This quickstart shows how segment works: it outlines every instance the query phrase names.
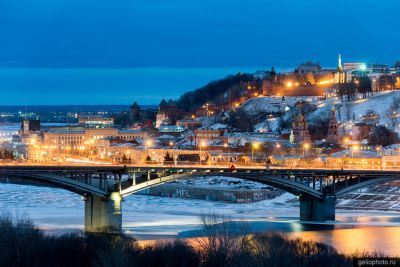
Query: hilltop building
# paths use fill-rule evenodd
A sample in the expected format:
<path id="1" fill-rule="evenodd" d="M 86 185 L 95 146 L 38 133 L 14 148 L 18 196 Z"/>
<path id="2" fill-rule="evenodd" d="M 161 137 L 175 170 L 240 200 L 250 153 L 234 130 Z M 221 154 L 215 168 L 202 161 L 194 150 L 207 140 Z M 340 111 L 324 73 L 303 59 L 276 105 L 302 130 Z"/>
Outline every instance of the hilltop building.
<path id="1" fill-rule="evenodd" d="M 156 117 L 157 110 L 152 108 L 140 108 L 140 105 L 136 102 L 134 102 L 130 108 L 129 111 L 129 122 L 131 125 L 150 121 L 155 121 Z"/>
<path id="2" fill-rule="evenodd" d="M 340 84 L 345 82 L 345 72 L 343 68 L 341 57 L 340 53 L 338 57 L 338 61 L 337 72 L 335 74 L 335 83 Z"/>
<path id="3" fill-rule="evenodd" d="M 159 109 L 156 116 L 156 126 L 157 128 L 161 126 L 162 125 L 175 125 L 177 120 L 181 119 L 183 117 L 183 113 L 178 107 L 175 102 L 170 99 L 168 102 L 164 99 L 163 98 L 159 105 Z"/>
<path id="4" fill-rule="evenodd" d="M 308 62 L 301 64 L 296 68 L 295 72 L 298 73 L 302 74 L 311 73 L 317 73 L 321 71 L 321 67 L 319 63 L 313 63 L 312 61 L 308 61 Z"/>

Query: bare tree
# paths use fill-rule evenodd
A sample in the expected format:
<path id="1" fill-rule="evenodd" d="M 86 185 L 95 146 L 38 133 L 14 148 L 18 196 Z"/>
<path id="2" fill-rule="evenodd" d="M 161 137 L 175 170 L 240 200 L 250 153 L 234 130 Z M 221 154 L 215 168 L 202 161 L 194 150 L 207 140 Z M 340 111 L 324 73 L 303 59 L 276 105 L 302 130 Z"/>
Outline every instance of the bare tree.
<path id="1" fill-rule="evenodd" d="M 203 215 L 201 218 L 203 225 L 203 237 L 197 239 L 199 249 L 202 254 L 202 258 L 205 266 L 231 266 L 234 259 L 241 251 L 246 251 L 250 238 L 245 232 L 243 227 L 232 227 L 232 222 L 226 217 L 212 214 L 210 215 Z"/>
<path id="2" fill-rule="evenodd" d="M 362 118 L 363 122 L 364 122 L 369 125 L 374 125 L 374 126 L 379 124 L 380 119 L 380 115 L 373 110 L 372 109 L 368 109 L 366 113 Z"/>
<path id="3" fill-rule="evenodd" d="M 348 102 L 347 101 L 344 105 L 345 116 L 347 121 L 350 121 L 351 120 L 352 110 L 352 104 Z"/>
<path id="4" fill-rule="evenodd" d="M 400 112 L 399 113 L 400 105 L 400 97 L 395 97 L 392 102 L 389 108 L 384 114 L 385 117 L 389 122 L 392 128 L 394 129 L 399 122 Z"/>

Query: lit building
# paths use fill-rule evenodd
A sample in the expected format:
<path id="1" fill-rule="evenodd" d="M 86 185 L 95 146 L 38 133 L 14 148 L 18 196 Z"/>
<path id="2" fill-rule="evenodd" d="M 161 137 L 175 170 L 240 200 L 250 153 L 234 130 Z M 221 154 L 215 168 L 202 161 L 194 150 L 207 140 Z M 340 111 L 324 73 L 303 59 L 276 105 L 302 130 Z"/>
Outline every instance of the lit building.
<path id="1" fill-rule="evenodd" d="M 343 64 L 345 65 L 344 66 L 343 70 L 346 72 L 348 72 L 358 70 L 365 70 L 367 69 L 367 65 L 366 63 L 358 62 L 347 62 Z"/>
<path id="2" fill-rule="evenodd" d="M 345 73 L 342 64 L 341 56 L 339 53 L 338 60 L 337 72 L 335 74 L 335 83 L 340 84 L 345 82 Z"/>
<path id="3" fill-rule="evenodd" d="M 158 112 L 156 116 L 156 126 L 154 127 L 159 128 L 161 127 L 159 126 L 169 125 L 171 124 L 171 120 L 170 119 L 166 113 Z"/>
<path id="4" fill-rule="evenodd" d="M 170 99 L 168 102 L 163 99 L 162 98 L 161 104 L 160 102 L 159 109 L 157 115 L 156 123 L 159 126 L 166 123 L 174 125 L 179 118 L 180 120 L 183 116 L 183 112 L 178 107 L 175 102 Z"/>
<path id="5" fill-rule="evenodd" d="M 197 128 L 202 126 L 202 123 L 199 121 L 192 119 L 181 119 L 183 120 L 179 120 L 176 122 L 176 126 L 180 126 L 185 127 L 189 129 L 192 129 Z"/>
<path id="6" fill-rule="evenodd" d="M 84 125 L 88 127 L 110 127 L 114 125 L 114 118 L 108 118 L 100 116 L 90 115 L 92 116 L 79 116 L 78 119 L 78 123 L 82 125 Z"/>
<path id="7" fill-rule="evenodd" d="M 327 157 L 327 166 L 339 168 L 344 167 L 359 169 L 382 169 L 382 162 L 381 157 L 378 153 L 371 151 L 361 150 L 357 150 L 353 149 L 351 150 L 345 150 L 338 152 L 334 153 L 330 156 Z"/>
<path id="8" fill-rule="evenodd" d="M 32 133 L 40 131 L 40 120 L 30 120 L 24 119 L 21 123 L 21 129 L 20 131 L 22 135 L 26 135 Z"/>
<path id="9" fill-rule="evenodd" d="M 208 158 L 211 164 L 226 163 L 234 163 L 240 161 L 244 153 L 223 153 L 215 152 L 211 152 L 208 154 Z"/>
<path id="10" fill-rule="evenodd" d="M 319 63 L 313 63 L 312 61 L 308 61 L 308 62 L 301 64 L 296 68 L 295 72 L 298 73 L 302 74 L 309 73 L 317 73 L 321 71 L 321 67 Z"/>
<path id="11" fill-rule="evenodd" d="M 45 132 L 43 135 L 43 142 L 44 148 L 49 150 L 51 154 L 58 153 L 69 153 L 92 154 L 96 153 L 97 146 L 97 142 L 102 139 L 111 137 L 123 140 L 127 142 L 147 138 L 147 133 L 142 131 L 130 130 L 120 130 L 113 128 L 89 128 L 82 131 L 55 131 Z"/>

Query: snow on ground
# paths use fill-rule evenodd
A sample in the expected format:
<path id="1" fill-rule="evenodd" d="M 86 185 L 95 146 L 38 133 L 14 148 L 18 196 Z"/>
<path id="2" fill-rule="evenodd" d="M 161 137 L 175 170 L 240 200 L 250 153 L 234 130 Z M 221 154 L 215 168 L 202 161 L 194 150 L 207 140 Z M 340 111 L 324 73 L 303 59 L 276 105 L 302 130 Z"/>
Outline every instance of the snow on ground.
<path id="1" fill-rule="evenodd" d="M 342 122 L 355 120 L 355 122 L 361 121 L 361 116 L 365 115 L 368 110 L 373 110 L 380 115 L 380 124 L 390 126 L 390 122 L 386 114 L 392 103 L 394 98 L 400 97 L 400 91 L 387 91 L 385 92 L 377 93 L 365 99 L 359 98 L 357 100 L 348 102 L 335 99 L 320 100 L 318 97 L 285 97 L 285 104 L 282 104 L 282 97 L 265 97 L 253 98 L 244 103 L 241 107 L 249 114 L 254 115 L 263 112 L 276 112 L 282 109 L 282 105 L 292 107 L 298 100 L 305 100 L 317 106 L 316 110 L 308 114 L 307 119 L 311 123 L 319 118 L 323 120 L 329 118 L 333 106 L 337 110 L 336 114 L 338 121 Z M 262 131 L 269 128 L 273 131 L 276 131 L 278 124 L 278 119 L 266 119 L 265 121 L 255 126 L 255 131 Z M 399 127 L 397 127 L 396 131 L 400 131 Z"/>
<path id="2" fill-rule="evenodd" d="M 268 186 L 260 183 L 259 183 L 241 179 L 239 178 L 224 177 L 220 177 L 216 176 L 217 177 L 196 177 L 188 179 L 180 179 L 173 182 L 174 183 L 185 185 L 191 185 L 197 188 L 221 189 L 230 189 L 228 190 L 237 189 L 259 189 L 272 188 Z"/>
<path id="3" fill-rule="evenodd" d="M 312 112 L 307 116 L 308 121 L 312 121 L 318 118 L 328 118 L 330 115 L 330 111 L 334 105 L 337 109 L 337 119 L 340 121 L 347 121 L 347 113 L 351 114 L 349 120 L 353 120 L 353 117 L 355 117 L 355 121 L 360 121 L 361 116 L 365 115 L 368 110 L 372 110 L 380 115 L 380 124 L 389 124 L 389 122 L 385 115 L 392 103 L 394 98 L 400 97 L 400 91 L 387 91 L 385 92 L 378 93 L 371 97 L 364 99 L 358 99 L 354 101 L 349 102 L 349 109 L 347 106 L 347 102 L 341 102 L 332 99 L 328 99 L 325 103 L 321 104 L 319 108 L 313 112 Z"/>
<path id="4" fill-rule="evenodd" d="M 374 185 L 369 186 L 358 191 L 347 194 L 340 199 L 337 204 L 337 208 L 356 209 L 363 209 L 367 210 L 371 209 L 380 210 L 385 210 L 400 211 L 400 182 L 391 182 L 382 184 Z"/>
<path id="5" fill-rule="evenodd" d="M 292 108 L 295 104 L 295 103 L 301 100 L 308 101 L 314 103 L 319 102 L 320 97 L 304 97 L 300 96 L 298 97 L 294 97 L 286 96 L 283 101 L 282 96 L 276 96 L 274 97 L 263 97 L 251 98 L 241 105 L 241 108 L 249 114 L 254 115 L 261 112 L 279 112 L 287 106 Z"/>

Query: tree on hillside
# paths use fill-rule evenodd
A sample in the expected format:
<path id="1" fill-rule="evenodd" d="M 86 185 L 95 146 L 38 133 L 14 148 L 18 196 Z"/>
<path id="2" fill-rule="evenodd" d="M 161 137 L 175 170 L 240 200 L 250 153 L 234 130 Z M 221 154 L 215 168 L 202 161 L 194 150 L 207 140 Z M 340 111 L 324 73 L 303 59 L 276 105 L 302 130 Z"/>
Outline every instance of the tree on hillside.
<path id="1" fill-rule="evenodd" d="M 385 118 L 389 121 L 392 128 L 395 128 L 398 124 L 400 120 L 400 97 L 395 97 L 392 101 L 392 102 L 389 108 L 384 114 Z"/>
<path id="2" fill-rule="evenodd" d="M 240 109 L 239 109 L 235 112 L 231 112 L 229 116 L 229 124 L 235 128 L 242 130 L 240 131 L 245 131 L 249 132 L 253 131 L 253 130 L 255 123 L 254 117 L 247 114 L 244 110 Z"/>
<path id="3" fill-rule="evenodd" d="M 400 61 L 396 61 L 393 67 L 397 69 L 400 69 Z"/>
<path id="4" fill-rule="evenodd" d="M 343 100 L 347 97 L 347 101 L 350 101 L 355 99 L 356 93 L 356 87 L 354 83 L 341 83 L 343 84 L 338 84 L 337 92 L 339 97 Z"/>
<path id="5" fill-rule="evenodd" d="M 345 102 L 343 106 L 344 108 L 345 116 L 347 121 L 350 121 L 351 119 L 353 105 L 351 103 L 347 102 L 346 103 Z"/>
<path id="6" fill-rule="evenodd" d="M 368 76 L 365 76 L 357 78 L 356 83 L 357 87 L 357 91 L 362 94 L 363 98 L 365 98 L 370 94 L 372 94 L 372 84 L 370 79 Z"/>
<path id="7" fill-rule="evenodd" d="M 380 119 L 380 115 L 373 110 L 372 109 L 368 109 L 370 110 L 367 110 L 366 114 L 362 117 L 362 121 L 367 124 L 370 125 L 374 125 L 374 126 L 379 124 Z"/>
<path id="8" fill-rule="evenodd" d="M 312 140 L 320 140 L 326 138 L 328 132 L 329 118 L 324 119 L 318 118 L 317 119 L 313 121 L 313 123 L 309 125 L 309 129 L 310 135 Z"/>
<path id="9" fill-rule="evenodd" d="M 237 95 L 241 83 L 253 80 L 253 75 L 239 73 L 236 75 L 229 76 L 224 79 L 212 82 L 205 86 L 196 90 L 188 92 L 182 95 L 177 102 L 177 105 L 181 108 L 186 111 L 193 111 L 199 108 L 205 103 L 210 102 L 214 102 L 218 96 L 227 92 L 231 89 L 231 92 Z"/>
<path id="10" fill-rule="evenodd" d="M 368 143 L 371 145 L 376 145 L 387 146 L 395 143 L 399 141 L 398 138 L 397 133 L 389 129 L 384 126 L 376 126 L 370 134 L 369 138 L 368 139 Z"/>

